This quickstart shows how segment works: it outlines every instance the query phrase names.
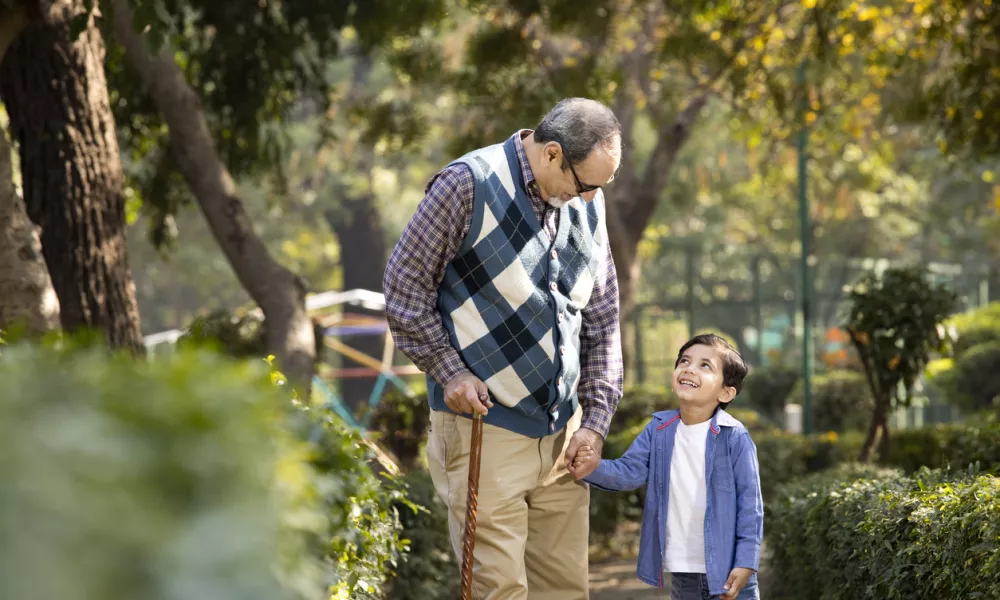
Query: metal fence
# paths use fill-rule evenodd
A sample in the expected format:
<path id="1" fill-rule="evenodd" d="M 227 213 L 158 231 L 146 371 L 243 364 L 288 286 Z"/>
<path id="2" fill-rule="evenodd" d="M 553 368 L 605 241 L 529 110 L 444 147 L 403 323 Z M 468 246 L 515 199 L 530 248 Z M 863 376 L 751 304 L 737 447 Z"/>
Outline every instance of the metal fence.
<path id="1" fill-rule="evenodd" d="M 758 256 L 744 257 L 746 277 L 741 281 L 727 281 L 730 293 L 724 299 L 706 294 L 698 260 L 693 260 L 690 250 L 683 250 L 676 263 L 685 265 L 682 291 L 673 285 L 674 293 L 638 303 L 633 315 L 634 337 L 626 341 L 631 357 L 627 380 L 632 383 L 669 385 L 677 348 L 694 334 L 709 331 L 719 333 L 734 343 L 754 367 L 781 365 L 802 371 L 803 348 L 802 287 L 798 276 L 772 270 L 762 273 Z M 811 356 L 814 374 L 850 366 L 854 356 L 845 332 L 841 328 L 848 309 L 847 288 L 869 271 L 879 272 L 898 264 L 888 259 L 852 258 L 828 260 L 812 267 L 825 275 L 815 284 L 810 304 L 813 317 Z M 945 263 L 929 263 L 927 267 L 932 280 L 949 286 L 959 297 L 959 312 L 968 311 L 1000 298 L 1000 281 L 984 267 Z M 953 421 L 960 417 L 957 410 L 935 394 L 935 390 L 921 380 L 914 406 L 893 416 L 893 425 L 902 428 Z"/>

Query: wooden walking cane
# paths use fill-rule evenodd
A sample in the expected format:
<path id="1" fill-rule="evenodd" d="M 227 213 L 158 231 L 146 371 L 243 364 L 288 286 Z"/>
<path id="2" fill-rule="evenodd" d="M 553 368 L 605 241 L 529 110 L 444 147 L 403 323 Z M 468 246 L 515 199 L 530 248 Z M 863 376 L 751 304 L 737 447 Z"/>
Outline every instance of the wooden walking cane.
<path id="1" fill-rule="evenodd" d="M 483 423 L 481 414 L 476 413 L 473 418 L 473 422 L 469 463 L 467 505 L 465 527 L 463 538 L 463 553 L 461 571 L 461 600 L 471 600 L 472 576 L 474 557 L 475 535 L 478 505 L 478 494 L 482 448 L 482 439 Z"/>

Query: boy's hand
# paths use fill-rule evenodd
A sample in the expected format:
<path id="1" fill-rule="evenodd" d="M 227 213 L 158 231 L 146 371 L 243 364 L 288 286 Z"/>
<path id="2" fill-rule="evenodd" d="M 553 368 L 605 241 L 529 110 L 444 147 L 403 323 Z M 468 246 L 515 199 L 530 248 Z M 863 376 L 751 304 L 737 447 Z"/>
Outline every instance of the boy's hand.
<path id="1" fill-rule="evenodd" d="M 574 475 L 575 479 L 580 480 L 591 474 L 598 466 L 600 462 L 600 457 L 591 446 L 585 445 L 579 448 L 573 461 L 568 467 L 569 471 Z"/>
<path id="2" fill-rule="evenodd" d="M 721 597 L 724 599 L 735 599 L 746 585 L 753 572 L 750 568 L 735 567 L 731 572 L 724 586 L 726 593 Z"/>

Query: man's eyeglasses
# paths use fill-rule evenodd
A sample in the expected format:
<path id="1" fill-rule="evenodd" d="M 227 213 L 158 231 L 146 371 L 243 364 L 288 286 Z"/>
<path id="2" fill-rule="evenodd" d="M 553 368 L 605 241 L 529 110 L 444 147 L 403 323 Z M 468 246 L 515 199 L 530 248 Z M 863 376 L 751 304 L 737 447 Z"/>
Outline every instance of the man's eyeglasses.
<path id="1" fill-rule="evenodd" d="M 563 164 L 569 168 L 574 178 L 577 190 L 577 195 L 582 194 L 597 190 L 613 182 L 617 175 L 617 171 L 607 183 L 600 185 L 585 184 L 580 180 L 571 163 L 566 156 L 565 151 L 563 151 Z M 561 148 L 564 148 L 564 144 L 558 140 L 554 140 L 559 143 Z"/>

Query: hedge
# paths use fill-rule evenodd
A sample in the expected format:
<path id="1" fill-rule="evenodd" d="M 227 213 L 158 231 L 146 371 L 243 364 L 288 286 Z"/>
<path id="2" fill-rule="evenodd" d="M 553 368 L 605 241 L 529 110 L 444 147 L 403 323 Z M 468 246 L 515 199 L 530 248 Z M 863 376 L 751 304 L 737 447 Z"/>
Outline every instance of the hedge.
<path id="1" fill-rule="evenodd" d="M 817 474 L 780 488 L 778 499 L 766 504 L 767 542 L 772 551 L 769 596 L 779 599 L 815 598 L 819 600 L 860 599 L 939 600 L 943 598 L 1000 598 L 1000 589 L 994 580 L 1000 564 L 1000 478 L 968 471 L 922 470 L 910 477 L 869 466 L 844 465 L 827 473 Z"/>
<path id="2" fill-rule="evenodd" d="M 4 347 L 0 363 L 0 477 L 6 483 L 0 492 L 0 577 L 6 597 L 87 600 L 203 598 L 245 600 L 380 598 L 382 584 L 403 549 L 394 505 L 404 498 L 391 479 L 381 480 L 367 468 L 371 456 L 359 439 L 322 413 L 295 405 L 270 382 L 264 362 L 238 362 L 207 352 L 186 352 L 145 362 L 109 356 L 106 350 L 55 350 L 17 345 Z"/>
<path id="3" fill-rule="evenodd" d="M 813 425 L 816 432 L 834 432 L 861 431 L 868 427 L 874 407 L 870 389 L 863 374 L 855 371 L 845 370 L 835 370 L 815 376 L 812 386 Z M 798 382 L 790 396 L 791 401 L 802 405 L 804 395 L 802 383 Z"/>
<path id="4" fill-rule="evenodd" d="M 957 336 L 953 346 L 953 356 L 934 361 L 928 366 L 927 373 L 932 387 L 937 389 L 951 402 L 964 410 L 975 411 L 996 407 L 995 403 L 1000 397 L 1000 371 L 996 367 L 1000 362 L 1000 302 L 996 302 L 969 312 L 957 315 L 950 320 L 949 327 Z"/>

